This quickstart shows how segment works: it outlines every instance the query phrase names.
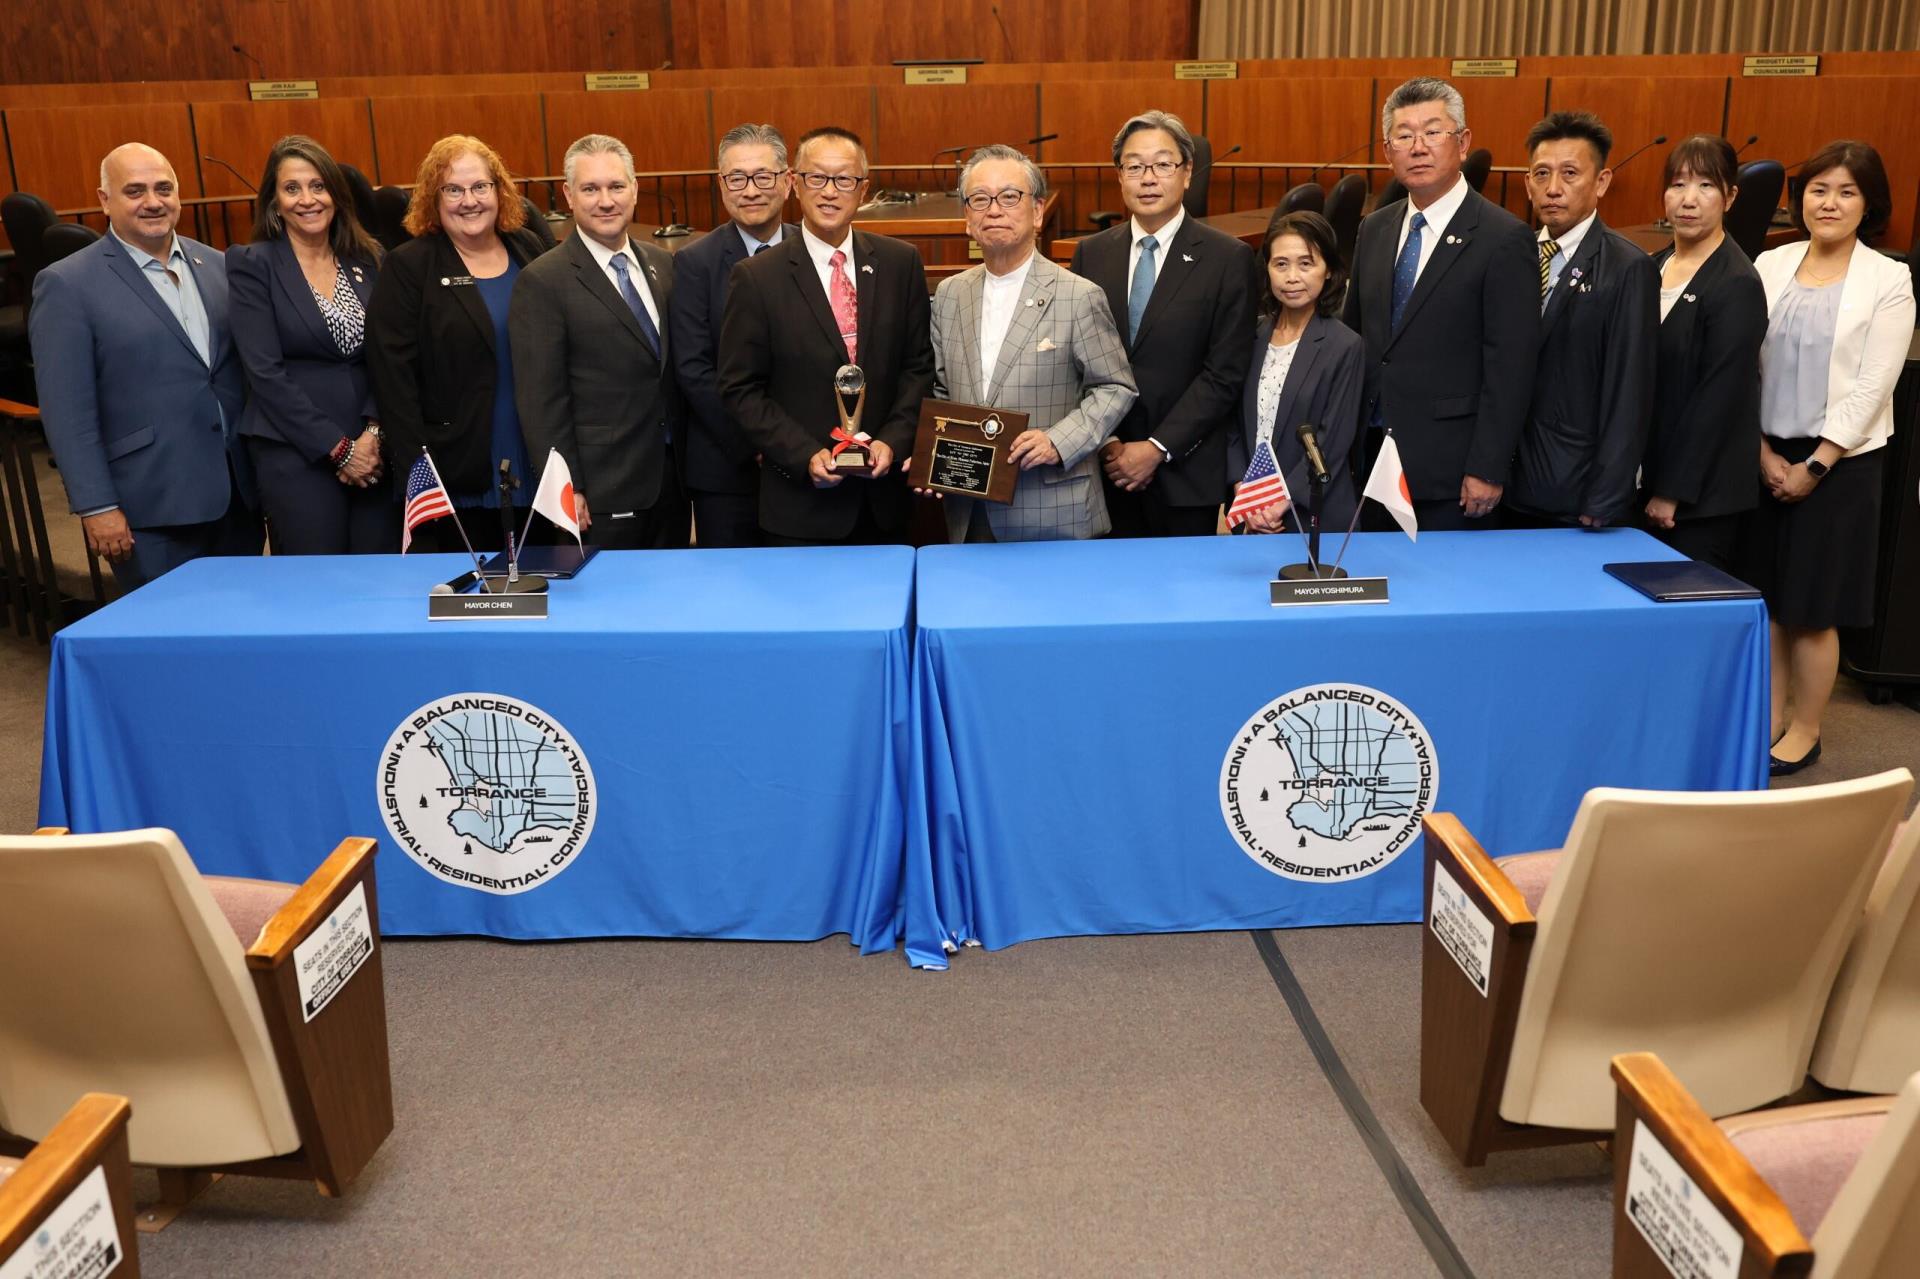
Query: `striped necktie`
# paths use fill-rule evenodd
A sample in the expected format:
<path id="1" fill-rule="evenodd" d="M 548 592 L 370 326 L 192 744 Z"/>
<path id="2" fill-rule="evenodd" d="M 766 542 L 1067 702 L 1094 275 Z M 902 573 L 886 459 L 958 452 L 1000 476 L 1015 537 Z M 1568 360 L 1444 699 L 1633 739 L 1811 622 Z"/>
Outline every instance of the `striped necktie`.
<path id="1" fill-rule="evenodd" d="M 1539 263 L 1542 306 L 1543 312 L 1552 286 L 1552 263 L 1562 250 L 1558 241 L 1551 238 L 1540 243 L 1539 248 Z"/>

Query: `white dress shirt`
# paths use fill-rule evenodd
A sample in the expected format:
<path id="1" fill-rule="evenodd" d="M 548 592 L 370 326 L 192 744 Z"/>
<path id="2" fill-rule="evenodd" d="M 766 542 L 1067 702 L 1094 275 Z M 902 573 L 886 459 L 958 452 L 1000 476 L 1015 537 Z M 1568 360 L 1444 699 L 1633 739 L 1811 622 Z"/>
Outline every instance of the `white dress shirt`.
<path id="1" fill-rule="evenodd" d="M 1544 301 L 1551 298 L 1553 291 L 1558 288 L 1562 275 L 1597 218 L 1597 209 L 1557 239 L 1561 250 L 1551 261 L 1549 290 Z M 1543 244 L 1550 238 L 1546 228 L 1542 227 L 1537 235 L 1537 243 Z"/>
<path id="2" fill-rule="evenodd" d="M 1155 285 L 1164 271 L 1168 250 L 1178 234 L 1184 222 L 1184 205 L 1177 207 L 1173 218 L 1157 231 L 1150 233 L 1144 230 L 1137 218 L 1131 220 L 1131 241 L 1126 296 L 1130 297 L 1134 273 L 1138 266 L 1141 256 L 1140 240 L 1149 233 L 1156 239 L 1155 272 Z"/>
<path id="3" fill-rule="evenodd" d="M 1451 220 L 1464 202 L 1471 188 L 1462 175 L 1451 189 L 1423 210 L 1417 210 L 1409 197 L 1396 244 L 1395 261 L 1406 244 L 1413 215 L 1417 212 L 1424 214 L 1425 221 L 1416 276 L 1425 269 Z"/>
<path id="4" fill-rule="evenodd" d="M 733 225 L 745 248 L 748 256 L 752 256 L 764 248 L 771 248 L 781 243 L 784 235 L 784 225 L 775 224 L 771 238 L 762 242 L 737 224 Z"/>
<path id="5" fill-rule="evenodd" d="M 628 263 L 628 274 L 657 332 L 664 331 L 645 265 L 641 262 L 629 239 L 624 240 L 619 250 L 609 249 L 593 237 L 583 235 L 582 239 L 618 294 L 619 280 L 611 262 L 616 256 L 625 257 Z"/>
<path id="6" fill-rule="evenodd" d="M 984 395 L 991 393 L 992 379 L 1000 351 L 1017 309 L 1020 295 L 1031 270 L 1034 255 L 1031 251 L 1018 267 L 1004 275 L 995 275 L 990 270 L 985 273 L 980 315 L 979 341 L 981 366 L 980 384 Z"/>
<path id="7" fill-rule="evenodd" d="M 828 245 L 803 224 L 801 230 L 804 248 L 815 265 L 823 292 L 830 304 L 832 298 L 831 281 L 833 272 L 831 264 L 832 253 L 842 250 L 846 255 L 844 266 L 848 279 L 857 287 L 854 236 L 850 228 L 840 246 Z"/>

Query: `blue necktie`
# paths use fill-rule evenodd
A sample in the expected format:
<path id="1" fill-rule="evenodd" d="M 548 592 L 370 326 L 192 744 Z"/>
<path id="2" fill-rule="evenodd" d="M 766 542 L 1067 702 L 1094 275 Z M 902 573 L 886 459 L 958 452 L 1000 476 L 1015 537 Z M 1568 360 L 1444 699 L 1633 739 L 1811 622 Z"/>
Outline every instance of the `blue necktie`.
<path id="1" fill-rule="evenodd" d="M 1148 304 L 1155 281 L 1155 255 L 1157 248 L 1157 240 L 1153 235 L 1146 235 L 1139 242 L 1141 253 L 1130 287 L 1128 298 L 1129 342 L 1136 335 Z"/>
<path id="2" fill-rule="evenodd" d="M 1416 211 L 1412 218 L 1409 233 L 1394 268 L 1390 318 L 1392 328 L 1397 331 L 1405 308 L 1417 281 L 1424 229 L 1427 224 L 1423 213 Z"/>
<path id="3" fill-rule="evenodd" d="M 612 256 L 611 262 L 616 274 L 619 292 L 634 315 L 653 354 L 658 358 L 661 350 L 658 331 L 643 302 L 629 274 L 629 261 L 624 252 Z"/>

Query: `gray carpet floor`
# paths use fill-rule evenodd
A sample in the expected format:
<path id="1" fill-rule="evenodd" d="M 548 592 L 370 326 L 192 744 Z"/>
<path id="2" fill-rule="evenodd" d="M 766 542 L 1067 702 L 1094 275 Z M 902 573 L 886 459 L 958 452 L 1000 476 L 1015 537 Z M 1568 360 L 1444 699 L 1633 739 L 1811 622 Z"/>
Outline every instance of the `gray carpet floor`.
<path id="1" fill-rule="evenodd" d="M 227 1177 L 162 1234 L 141 1237 L 143 1267 L 156 1278 L 282 1273 L 318 1276 L 621 1275 L 664 1273 L 1226 1273 L 1381 1276 L 1434 1274 L 1438 1268 L 1326 1077 L 1247 933 L 1039 941 L 991 954 L 967 951 L 944 976 L 912 972 L 897 958 L 861 958 L 840 939 L 805 945 L 633 941 L 521 945 L 472 940 L 390 941 L 385 952 L 397 1117 L 395 1133 L 345 1199 L 330 1202 L 297 1184 Z M 1595 1146 L 1498 1155 L 1482 1170 L 1459 1169 L 1417 1104 L 1418 927 L 1302 929 L 1278 935 L 1280 948 L 1336 1051 L 1472 1274 L 1603 1276 L 1609 1267 L 1609 1164 Z M 35 823 L 47 649 L 8 632 L 0 643 L 0 828 L 24 831 Z M 1795 781 L 1826 781 L 1902 764 L 1920 773 L 1920 715 L 1897 704 L 1875 708 L 1844 680 L 1830 717 L 1823 760 Z M 84 570 L 72 522 L 57 518 L 63 568 Z M 49 512 L 65 511 L 57 479 L 47 478 Z M 152 1174 L 139 1173 L 136 1195 L 155 1196 Z"/>

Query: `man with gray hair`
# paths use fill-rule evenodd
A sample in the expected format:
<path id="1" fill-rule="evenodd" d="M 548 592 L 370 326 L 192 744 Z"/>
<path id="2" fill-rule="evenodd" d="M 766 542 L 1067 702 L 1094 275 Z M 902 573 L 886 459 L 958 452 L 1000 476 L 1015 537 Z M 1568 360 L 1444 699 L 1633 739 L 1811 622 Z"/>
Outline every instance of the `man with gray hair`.
<path id="1" fill-rule="evenodd" d="M 1354 475 L 1364 476 L 1386 432 L 1396 441 L 1419 526 L 1433 530 L 1496 527 L 1492 513 L 1501 501 L 1531 397 L 1539 335 L 1539 291 L 1533 236 L 1519 219 L 1473 192 L 1460 171 L 1472 143 L 1461 94 L 1444 80 L 1422 77 L 1398 85 L 1382 106 L 1382 132 L 1392 170 L 1409 195 L 1372 212 L 1360 227 L 1343 318 L 1366 344 L 1367 384 L 1363 397 L 1363 457 L 1355 459 Z M 1367 527 L 1392 529 L 1391 520 L 1369 507 Z"/>
<path id="2" fill-rule="evenodd" d="M 1102 289 L 1119 326 L 1140 395 L 1101 452 L 1102 478 L 1115 536 L 1213 535 L 1218 529 L 1219 508 L 1238 476 L 1227 475 L 1227 440 L 1237 430 L 1240 400 L 1253 350 L 1253 252 L 1238 240 L 1186 216 L 1183 203 L 1194 169 L 1194 140 L 1178 116 L 1154 109 L 1127 120 L 1113 140 L 1113 156 L 1130 220 L 1077 242 L 1072 269 Z"/>
<path id="3" fill-rule="evenodd" d="M 952 542 L 1083 539 L 1107 533 L 1109 524 L 1095 453 L 1135 402 L 1136 388 L 1106 297 L 1096 285 L 1065 271 L 1035 250 L 1047 191 L 1039 166 L 1010 146 L 977 149 L 961 168 L 960 189 L 969 233 L 981 249 L 983 263 L 940 283 L 932 304 L 931 333 L 936 397 L 1027 413 L 1029 428 L 1012 442 L 1007 459 L 1023 471 L 1011 505 L 948 497 L 944 505 Z"/>
<path id="4" fill-rule="evenodd" d="M 739 124 L 721 138 L 716 158 L 716 183 L 730 222 L 674 255 L 675 284 L 669 318 L 677 378 L 688 407 L 686 466 L 697 540 L 702 547 L 760 546 L 762 540 L 758 520 L 760 474 L 755 448 L 722 403 L 718 387 L 718 336 L 731 270 L 741 260 L 775 246 L 798 230 L 781 222 L 791 182 L 786 141 L 771 124 Z"/>
<path id="5" fill-rule="evenodd" d="M 689 508 L 681 472 L 685 430 L 681 402 L 671 370 L 672 348 L 664 321 L 671 303 L 672 261 L 663 250 L 628 237 L 637 197 L 632 156 L 624 144 L 607 135 L 589 134 L 571 144 L 564 159 L 566 197 L 575 219 L 575 231 L 560 247 L 525 265 L 514 287 L 508 320 L 517 406 L 533 469 L 543 469 L 550 449 L 558 450 L 573 480 L 575 513 L 586 539 L 596 546 L 624 549 L 685 547 L 689 539 Z"/>

